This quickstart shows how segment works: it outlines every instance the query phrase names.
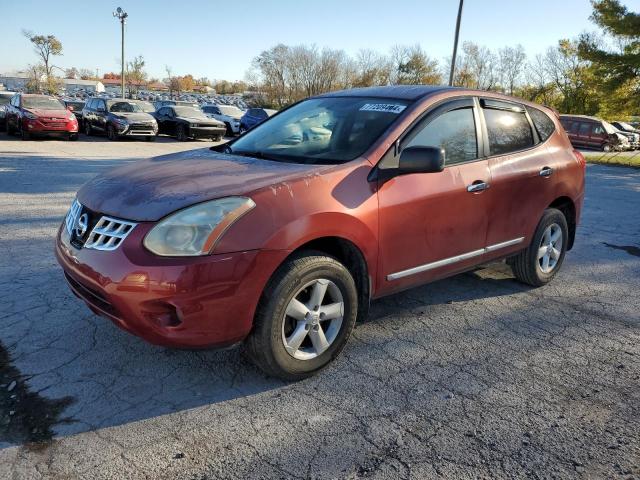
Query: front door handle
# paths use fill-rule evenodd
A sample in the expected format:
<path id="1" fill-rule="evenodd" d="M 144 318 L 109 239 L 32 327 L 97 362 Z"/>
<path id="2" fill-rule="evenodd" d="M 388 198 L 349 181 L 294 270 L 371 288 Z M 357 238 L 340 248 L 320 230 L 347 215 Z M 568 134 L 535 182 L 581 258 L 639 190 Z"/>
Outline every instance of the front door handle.
<path id="1" fill-rule="evenodd" d="M 539 172 L 539 176 L 544 177 L 548 177 L 552 175 L 553 171 L 554 170 L 550 167 L 544 166 Z"/>
<path id="2" fill-rule="evenodd" d="M 483 191 L 489 188 L 489 184 L 483 181 L 478 180 L 467 186 L 467 191 L 472 193 L 479 192 Z"/>

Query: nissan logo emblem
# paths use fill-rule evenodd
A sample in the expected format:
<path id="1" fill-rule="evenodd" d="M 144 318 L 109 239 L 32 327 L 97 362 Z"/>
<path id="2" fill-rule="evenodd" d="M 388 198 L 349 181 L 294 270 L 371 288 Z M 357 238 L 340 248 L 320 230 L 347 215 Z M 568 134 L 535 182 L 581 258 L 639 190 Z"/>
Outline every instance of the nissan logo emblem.
<path id="1" fill-rule="evenodd" d="M 80 238 L 84 236 L 87 231 L 88 225 L 88 215 L 84 212 L 78 219 L 74 227 L 74 233 L 76 237 Z"/>

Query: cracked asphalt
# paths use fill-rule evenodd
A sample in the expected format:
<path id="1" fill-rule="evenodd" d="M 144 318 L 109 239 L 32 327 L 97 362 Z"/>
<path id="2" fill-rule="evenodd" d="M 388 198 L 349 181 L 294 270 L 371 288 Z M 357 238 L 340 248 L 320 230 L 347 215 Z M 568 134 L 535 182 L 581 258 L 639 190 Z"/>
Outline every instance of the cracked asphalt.
<path id="1" fill-rule="evenodd" d="M 326 478 L 640 478 L 640 170 L 588 165 L 586 204 L 575 247 L 567 256 L 562 270 L 550 285 L 535 290 L 516 283 L 504 264 L 494 265 L 374 302 L 370 318 L 357 326 L 339 361 L 318 376 L 292 385 L 266 377 L 245 361 L 239 351 L 175 351 L 149 345 L 94 315 L 69 292 L 53 254 L 53 237 L 79 185 L 103 169 L 146 155 L 208 146 L 203 142 L 108 142 L 100 138 L 75 142 L 43 141 L 22 142 L 2 134 L 0 144 L 0 479 L 125 479 Z"/>

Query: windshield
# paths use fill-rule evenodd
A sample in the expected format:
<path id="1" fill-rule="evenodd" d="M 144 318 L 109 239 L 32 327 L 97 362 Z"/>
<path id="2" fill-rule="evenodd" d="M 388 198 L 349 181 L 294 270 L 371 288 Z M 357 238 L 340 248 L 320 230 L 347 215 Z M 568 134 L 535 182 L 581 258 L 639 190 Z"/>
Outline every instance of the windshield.
<path id="1" fill-rule="evenodd" d="M 152 113 L 156 111 L 155 107 L 149 102 L 140 102 L 139 104 L 143 112 L 150 113 Z"/>
<path id="2" fill-rule="evenodd" d="M 617 123 L 621 128 L 622 129 L 626 131 L 632 131 L 636 130 L 629 124 L 624 122 L 617 122 Z"/>
<path id="3" fill-rule="evenodd" d="M 58 100 L 52 97 L 44 96 L 22 96 L 22 104 L 23 108 L 31 109 L 52 110 L 64 110 L 65 108 L 62 103 Z"/>
<path id="4" fill-rule="evenodd" d="M 192 107 L 180 106 L 175 106 L 174 109 L 177 116 L 195 118 L 199 118 L 208 119 L 204 113 L 200 110 Z"/>
<path id="5" fill-rule="evenodd" d="M 142 110 L 138 104 L 131 102 L 126 102 L 120 101 L 110 105 L 109 110 L 111 112 L 120 112 L 129 113 L 138 112 L 142 112 Z"/>
<path id="6" fill-rule="evenodd" d="M 232 144 L 230 153 L 250 155 L 288 162 L 318 164 L 330 164 L 343 163 L 354 159 L 363 154 L 400 115 L 409 103 L 393 99 L 343 97 L 307 99 L 252 129 Z"/>
<path id="7" fill-rule="evenodd" d="M 218 107 L 222 114 L 227 115 L 233 117 L 240 117 L 244 114 L 243 113 L 238 107 L 234 106 L 223 105 L 219 105 Z"/>

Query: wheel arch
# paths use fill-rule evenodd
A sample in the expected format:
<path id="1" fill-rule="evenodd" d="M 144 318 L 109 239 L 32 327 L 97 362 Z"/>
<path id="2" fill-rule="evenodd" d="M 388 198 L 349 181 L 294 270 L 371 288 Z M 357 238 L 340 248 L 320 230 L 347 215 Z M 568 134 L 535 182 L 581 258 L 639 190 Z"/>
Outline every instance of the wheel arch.
<path id="1" fill-rule="evenodd" d="M 577 221 L 576 217 L 577 213 L 575 204 L 571 198 L 567 196 L 562 196 L 555 199 L 547 208 L 554 208 L 560 210 L 566 218 L 569 232 L 569 237 L 567 246 L 567 250 L 571 250 L 574 244 L 576 232 Z"/>

